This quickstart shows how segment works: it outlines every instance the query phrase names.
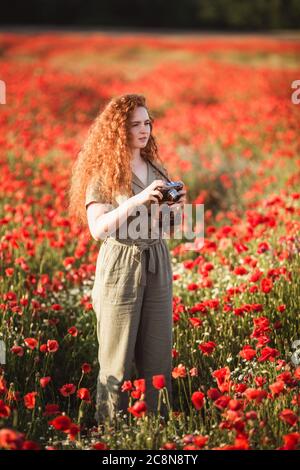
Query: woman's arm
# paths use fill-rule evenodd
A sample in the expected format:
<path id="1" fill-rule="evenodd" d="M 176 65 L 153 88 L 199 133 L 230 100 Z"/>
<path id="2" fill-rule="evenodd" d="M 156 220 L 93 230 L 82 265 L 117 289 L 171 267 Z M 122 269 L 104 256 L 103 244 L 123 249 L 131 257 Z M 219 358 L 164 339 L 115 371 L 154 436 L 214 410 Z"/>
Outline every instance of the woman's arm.
<path id="1" fill-rule="evenodd" d="M 93 238 L 98 241 L 103 239 L 107 236 L 109 236 L 122 226 L 129 216 L 135 211 L 138 206 L 151 203 L 151 201 L 157 202 L 157 198 L 162 199 L 163 195 L 157 188 L 164 186 L 164 180 L 155 180 L 141 192 L 127 199 L 116 208 L 111 210 L 112 205 L 103 203 L 99 192 L 93 193 L 89 191 L 86 196 L 87 218 L 90 231 Z"/>
<path id="2" fill-rule="evenodd" d="M 97 241 L 99 241 L 110 235 L 123 224 L 139 204 L 133 196 L 125 201 L 116 208 L 112 210 L 109 210 L 110 205 L 99 203 L 93 203 L 88 206 L 87 211 L 87 217 L 90 231 L 93 238 Z"/>

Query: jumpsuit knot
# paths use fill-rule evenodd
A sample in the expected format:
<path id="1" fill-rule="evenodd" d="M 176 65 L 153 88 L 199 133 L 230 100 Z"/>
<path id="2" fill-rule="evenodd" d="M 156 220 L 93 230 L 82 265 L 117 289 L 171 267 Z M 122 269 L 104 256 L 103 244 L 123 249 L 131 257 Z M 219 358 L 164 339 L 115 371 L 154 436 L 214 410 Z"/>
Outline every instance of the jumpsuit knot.
<path id="1" fill-rule="evenodd" d="M 156 247 L 160 239 L 156 240 L 155 239 L 155 243 L 151 243 L 147 242 L 135 244 L 135 250 L 140 254 L 139 261 L 139 277 L 138 281 L 140 285 L 146 286 L 146 270 L 151 273 L 156 274 L 157 263 L 156 262 L 157 258 Z M 143 252 L 147 252 L 147 255 L 144 264 L 143 261 Z M 148 263 L 145 262 L 148 256 Z"/>
<path id="2" fill-rule="evenodd" d="M 113 244 L 124 245 L 130 246 L 133 251 L 133 255 L 138 254 L 138 260 L 134 255 L 133 257 L 137 262 L 137 272 L 136 272 L 138 283 L 139 285 L 146 286 L 147 271 L 155 275 L 157 271 L 157 248 L 158 244 L 163 242 L 163 238 L 151 239 L 147 240 L 135 239 L 137 240 L 129 239 L 117 239 L 113 237 L 106 237 L 104 242 L 107 243 L 108 241 Z M 147 252 L 145 257 L 143 257 L 143 251 Z M 149 258 L 147 264 L 146 262 L 147 258 Z"/>

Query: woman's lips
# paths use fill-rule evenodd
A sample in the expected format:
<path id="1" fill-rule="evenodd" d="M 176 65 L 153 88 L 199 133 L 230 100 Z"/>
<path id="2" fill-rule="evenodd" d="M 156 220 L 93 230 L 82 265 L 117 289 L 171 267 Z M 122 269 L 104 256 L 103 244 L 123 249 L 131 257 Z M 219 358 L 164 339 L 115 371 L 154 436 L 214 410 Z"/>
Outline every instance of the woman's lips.
<path id="1" fill-rule="evenodd" d="M 147 137 L 143 137 L 145 138 L 139 138 L 139 140 L 147 140 Z"/>

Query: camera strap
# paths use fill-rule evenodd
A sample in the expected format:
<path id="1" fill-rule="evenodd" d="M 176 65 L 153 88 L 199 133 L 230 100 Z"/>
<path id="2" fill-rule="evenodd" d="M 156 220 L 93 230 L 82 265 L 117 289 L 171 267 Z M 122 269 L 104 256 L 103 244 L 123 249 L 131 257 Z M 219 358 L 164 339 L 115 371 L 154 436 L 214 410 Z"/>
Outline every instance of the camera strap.
<path id="1" fill-rule="evenodd" d="M 166 179 L 167 179 L 168 182 L 171 182 L 171 180 L 160 170 L 148 159 L 148 161 L 151 165 L 153 167 Z"/>

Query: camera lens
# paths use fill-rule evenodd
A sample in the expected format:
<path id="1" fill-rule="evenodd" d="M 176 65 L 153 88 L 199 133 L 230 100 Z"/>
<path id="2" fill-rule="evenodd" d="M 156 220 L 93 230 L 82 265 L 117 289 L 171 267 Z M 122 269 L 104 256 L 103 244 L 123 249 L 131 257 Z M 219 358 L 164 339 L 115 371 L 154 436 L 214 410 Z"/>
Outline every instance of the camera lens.
<path id="1" fill-rule="evenodd" d="M 168 193 L 168 194 L 172 201 L 176 202 L 177 199 L 178 201 L 179 196 L 178 192 L 174 189 L 170 189 Z"/>

